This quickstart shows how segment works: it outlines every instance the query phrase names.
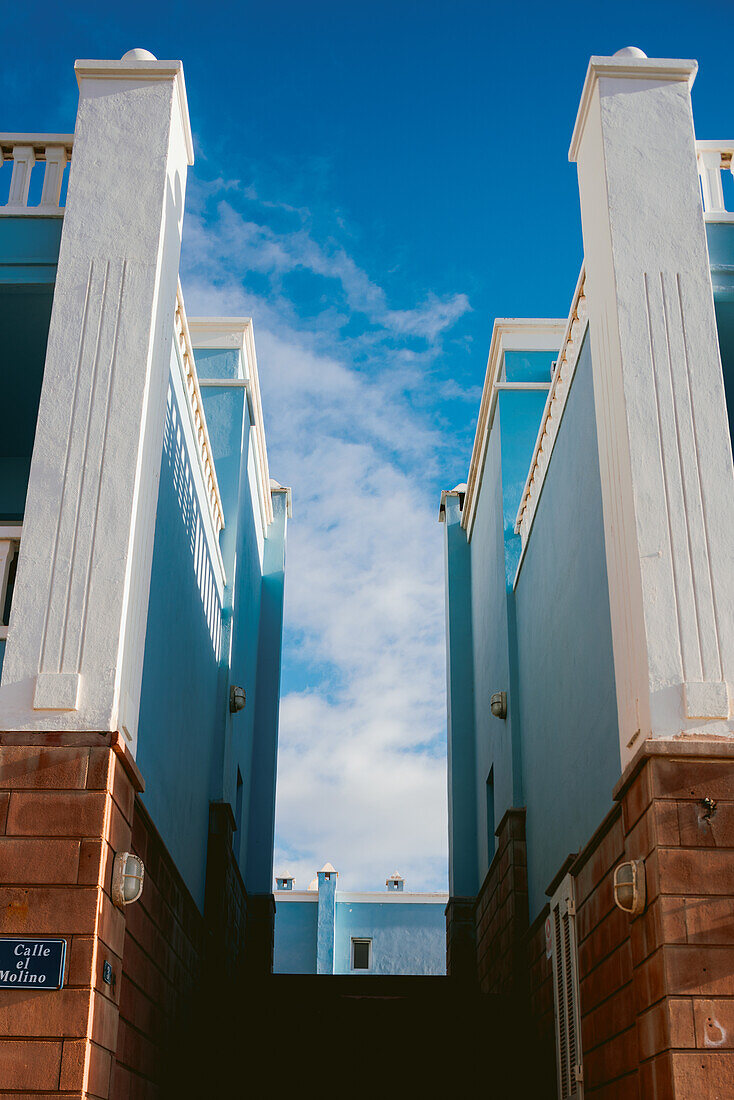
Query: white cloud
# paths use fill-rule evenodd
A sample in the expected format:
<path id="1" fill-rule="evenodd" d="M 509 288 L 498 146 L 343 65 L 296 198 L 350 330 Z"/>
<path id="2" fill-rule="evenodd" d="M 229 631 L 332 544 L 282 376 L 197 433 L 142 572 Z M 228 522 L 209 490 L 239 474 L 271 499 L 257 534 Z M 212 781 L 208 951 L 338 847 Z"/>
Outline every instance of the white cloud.
<path id="1" fill-rule="evenodd" d="M 303 889 L 327 859 L 341 872 L 340 886 L 378 889 L 397 867 L 413 888 L 444 888 L 446 876 L 445 688 L 442 551 L 435 496 L 431 486 L 445 441 L 433 421 L 431 409 L 416 402 L 440 350 L 440 338 L 470 306 L 463 293 L 442 299 L 431 294 L 410 309 L 390 309 L 386 293 L 337 242 L 318 242 L 306 224 L 282 230 L 227 201 L 218 200 L 215 217 L 205 215 L 207 195 L 185 225 L 184 290 L 191 313 L 253 315 L 271 472 L 294 489 L 294 519 L 289 527 L 286 590 L 286 629 L 291 658 L 313 672 L 307 690 L 285 692 L 281 705 L 276 870 L 292 870 Z M 315 316 L 302 317 L 283 280 L 297 270 L 322 283 L 323 300 Z M 344 337 L 343 328 L 355 312 L 370 326 L 356 336 Z"/>

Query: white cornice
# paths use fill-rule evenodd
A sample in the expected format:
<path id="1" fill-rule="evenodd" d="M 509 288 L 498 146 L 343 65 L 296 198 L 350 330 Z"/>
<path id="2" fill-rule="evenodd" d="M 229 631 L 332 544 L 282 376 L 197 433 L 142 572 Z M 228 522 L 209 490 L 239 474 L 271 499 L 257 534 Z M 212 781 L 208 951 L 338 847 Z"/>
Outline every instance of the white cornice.
<path id="1" fill-rule="evenodd" d="M 448 893 L 411 893 L 404 891 L 386 891 L 380 892 L 373 892 L 357 893 L 336 891 L 335 897 L 336 903 L 358 904 L 362 903 L 375 904 L 440 904 L 445 906 L 448 902 L 449 897 Z M 318 891 L 275 890 L 274 895 L 276 903 L 283 902 L 318 902 Z"/>
<path id="2" fill-rule="evenodd" d="M 497 400 L 498 386 L 501 382 L 504 369 L 504 354 L 508 351 L 558 351 L 566 326 L 566 319 L 511 318 L 497 318 L 494 323 L 469 472 L 461 523 L 470 539 L 484 467 L 488 439 L 491 429 Z M 525 388 L 520 382 L 516 388 Z"/>
<path id="3" fill-rule="evenodd" d="M 698 66 L 695 60 L 592 56 L 589 62 L 568 155 L 571 162 L 576 162 L 580 143 L 586 123 L 597 81 L 601 77 L 607 77 L 671 82 L 685 81 L 690 87 L 695 79 Z"/>
<path id="4" fill-rule="evenodd" d="M 161 60 L 119 61 L 83 59 L 75 61 L 75 72 L 80 88 L 82 79 L 93 79 L 157 81 L 174 80 L 180 117 L 189 165 L 194 164 L 194 152 L 182 61 Z"/>
<path id="5" fill-rule="evenodd" d="M 208 348 L 235 349 L 240 351 L 240 366 L 245 383 L 251 423 L 255 430 L 255 452 L 259 494 L 262 510 L 263 534 L 267 536 L 267 530 L 273 519 L 272 497 L 254 337 L 252 318 L 189 318 L 188 324 L 193 348 Z M 216 384 L 223 385 L 228 380 L 216 379 Z M 206 386 L 208 380 L 204 379 L 201 384 Z M 232 379 L 234 385 L 240 380 Z"/>

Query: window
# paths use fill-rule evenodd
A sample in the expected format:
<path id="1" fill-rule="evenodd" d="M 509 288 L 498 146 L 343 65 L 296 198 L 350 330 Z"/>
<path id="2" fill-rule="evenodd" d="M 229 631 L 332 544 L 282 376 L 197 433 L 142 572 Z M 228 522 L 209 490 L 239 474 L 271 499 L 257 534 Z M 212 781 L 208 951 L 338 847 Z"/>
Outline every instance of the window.
<path id="1" fill-rule="evenodd" d="M 564 878 L 550 902 L 550 932 L 553 966 L 554 1008 L 556 1031 L 559 1100 L 583 1100 L 583 1067 L 580 1043 L 579 990 L 576 936 L 576 913 L 573 877 L 569 874 Z"/>
<path id="2" fill-rule="evenodd" d="M 352 938 L 352 970 L 369 970 L 371 965 L 371 957 L 372 939 L 356 939 Z"/>
<path id="3" fill-rule="evenodd" d="M 487 825 L 488 849 L 488 863 L 491 863 L 495 853 L 496 847 L 495 824 L 495 806 L 494 777 L 493 768 L 492 766 L 486 781 L 486 803 Z"/>
<path id="4" fill-rule="evenodd" d="M 235 828 L 238 833 L 241 833 L 242 825 L 243 801 L 243 781 L 239 767 L 237 769 L 236 795 L 235 808 Z"/>

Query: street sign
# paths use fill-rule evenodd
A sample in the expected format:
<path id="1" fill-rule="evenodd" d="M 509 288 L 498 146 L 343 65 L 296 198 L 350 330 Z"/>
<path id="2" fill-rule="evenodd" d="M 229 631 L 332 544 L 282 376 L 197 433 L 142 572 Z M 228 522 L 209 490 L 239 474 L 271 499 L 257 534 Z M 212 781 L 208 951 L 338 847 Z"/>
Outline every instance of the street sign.
<path id="1" fill-rule="evenodd" d="M 66 940 L 62 939 L 0 937 L 0 989 L 12 989 L 21 986 L 32 986 L 37 989 L 54 990 L 62 988 L 66 950 Z"/>

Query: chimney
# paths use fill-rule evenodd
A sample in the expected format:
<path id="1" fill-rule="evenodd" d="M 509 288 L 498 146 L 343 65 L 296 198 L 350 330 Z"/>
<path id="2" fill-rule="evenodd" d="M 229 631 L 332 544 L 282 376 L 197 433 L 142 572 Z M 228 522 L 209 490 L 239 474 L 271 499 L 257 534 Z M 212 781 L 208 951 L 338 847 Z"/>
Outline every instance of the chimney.
<path id="1" fill-rule="evenodd" d="M 404 879 L 397 871 L 386 880 L 386 886 L 389 891 L 397 891 L 402 892 L 404 889 Z"/>
<path id="2" fill-rule="evenodd" d="M 292 891 L 293 889 L 295 880 L 293 876 L 289 875 L 283 875 L 285 876 L 276 877 L 276 889 L 284 891 Z"/>

